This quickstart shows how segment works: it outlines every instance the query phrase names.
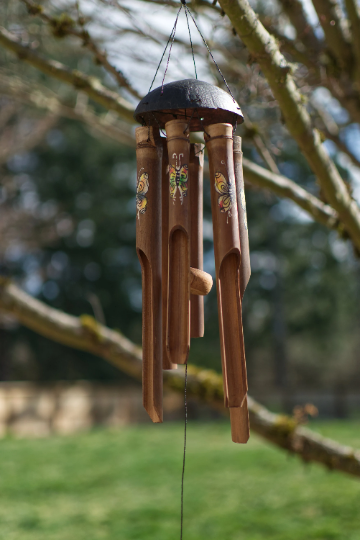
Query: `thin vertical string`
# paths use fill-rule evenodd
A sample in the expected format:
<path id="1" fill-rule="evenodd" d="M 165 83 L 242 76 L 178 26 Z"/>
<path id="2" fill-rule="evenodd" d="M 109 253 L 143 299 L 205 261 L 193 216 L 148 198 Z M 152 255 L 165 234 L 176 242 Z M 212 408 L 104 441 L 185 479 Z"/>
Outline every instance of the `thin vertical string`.
<path id="1" fill-rule="evenodd" d="M 185 8 L 185 12 L 189 14 L 194 24 L 200 35 L 205 46 L 219 73 L 223 80 L 226 87 L 230 94 L 233 99 L 234 102 L 236 102 L 234 97 L 223 74 L 212 53 L 209 46 L 206 41 L 196 21 L 189 8 L 186 4 L 184 4 Z"/>
<path id="2" fill-rule="evenodd" d="M 195 73 L 195 78 L 198 79 L 198 78 L 195 59 L 194 52 L 193 44 L 191 34 L 189 22 L 188 13 L 188 8 L 185 2 L 185 12 L 187 23 L 188 30 L 189 34 L 189 38 L 191 47 L 193 61 Z"/>
<path id="3" fill-rule="evenodd" d="M 171 32 L 164 50 L 152 81 L 150 86 L 149 91 L 150 92 L 154 83 L 159 70 L 163 59 L 170 42 L 174 40 L 175 36 L 176 28 L 179 16 L 181 11 L 183 7 L 183 4 L 181 4 L 179 10 L 178 10 L 174 25 Z M 168 61 L 169 63 L 169 58 Z"/>
<path id="4" fill-rule="evenodd" d="M 184 488 L 184 477 L 185 469 L 186 447 L 187 425 L 187 372 L 188 366 L 186 362 L 185 369 L 185 377 L 184 402 L 185 414 L 184 437 L 184 441 L 183 464 L 182 470 L 181 493 L 181 519 L 180 540 L 184 539 L 183 538 L 183 510 Z"/>
<path id="5" fill-rule="evenodd" d="M 175 39 L 176 29 L 180 13 L 183 7 L 182 3 L 177 14 L 176 18 L 172 32 L 172 37 L 170 45 L 168 57 L 166 66 L 162 82 L 161 96 L 163 93 L 163 88 L 166 75 L 169 65 L 171 54 L 173 44 Z"/>

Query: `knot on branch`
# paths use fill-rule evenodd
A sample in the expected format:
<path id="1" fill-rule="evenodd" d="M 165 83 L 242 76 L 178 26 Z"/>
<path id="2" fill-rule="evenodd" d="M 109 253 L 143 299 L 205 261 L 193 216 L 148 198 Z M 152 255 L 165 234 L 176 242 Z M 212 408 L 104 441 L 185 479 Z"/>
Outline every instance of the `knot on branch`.
<path id="1" fill-rule="evenodd" d="M 85 314 L 84 314 L 79 317 L 82 328 L 89 334 L 94 341 L 101 342 L 103 341 L 103 337 L 102 337 L 99 325 L 95 318 L 89 315 Z"/>
<path id="2" fill-rule="evenodd" d="M 39 15 L 43 12 L 43 8 L 41 5 L 35 4 L 27 4 L 28 13 L 33 16 Z"/>
<path id="3" fill-rule="evenodd" d="M 11 283 L 11 279 L 9 277 L 0 275 L 0 288 L 3 288 L 7 286 Z"/>
<path id="4" fill-rule="evenodd" d="M 282 415 L 278 415 L 274 424 L 271 429 L 273 435 L 283 440 L 285 445 L 288 441 L 288 440 L 293 434 L 296 428 L 298 427 L 299 423 L 295 418 Z"/>
<path id="5" fill-rule="evenodd" d="M 66 36 L 69 32 L 75 25 L 75 21 L 66 13 L 62 13 L 60 16 L 52 18 L 50 22 L 52 30 L 53 35 L 58 38 L 62 38 Z"/>

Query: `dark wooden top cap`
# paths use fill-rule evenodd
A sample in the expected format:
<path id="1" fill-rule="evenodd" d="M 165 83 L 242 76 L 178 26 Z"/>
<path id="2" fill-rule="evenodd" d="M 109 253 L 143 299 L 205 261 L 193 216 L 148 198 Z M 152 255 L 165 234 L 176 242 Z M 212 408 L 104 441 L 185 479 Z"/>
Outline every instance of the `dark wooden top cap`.
<path id="1" fill-rule="evenodd" d="M 243 115 L 237 102 L 226 92 L 220 88 L 206 82 L 193 79 L 186 79 L 166 84 L 153 90 L 142 99 L 135 110 L 134 117 L 140 124 L 163 128 L 166 122 L 176 118 L 188 120 L 190 131 L 204 131 L 204 126 L 216 123 L 227 123 L 234 124 L 243 122 Z"/>

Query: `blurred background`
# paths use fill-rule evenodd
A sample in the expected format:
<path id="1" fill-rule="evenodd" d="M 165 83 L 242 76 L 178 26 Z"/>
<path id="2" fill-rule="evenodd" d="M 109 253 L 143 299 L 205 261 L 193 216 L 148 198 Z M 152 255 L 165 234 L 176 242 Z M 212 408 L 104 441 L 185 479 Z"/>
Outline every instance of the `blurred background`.
<path id="1" fill-rule="evenodd" d="M 24 291 L 55 308 L 77 316 L 87 314 L 122 333 L 136 344 L 141 344 L 141 272 L 135 249 L 135 205 L 136 165 L 132 126 L 88 100 L 86 94 L 43 74 L 0 47 L 0 275 L 13 279 Z M 319 429 L 347 442 L 360 444 L 355 428 L 360 409 L 360 264 L 350 241 L 339 231 L 327 229 L 290 201 L 245 182 L 252 274 L 243 302 L 243 317 L 250 395 L 274 411 L 292 413 L 295 406 L 311 403 L 318 409 L 320 419 L 344 419 L 344 423 L 318 423 Z M 15 529 L 3 511 L 9 538 L 40 538 L 51 532 L 51 538 L 80 538 L 94 524 L 94 538 L 172 538 L 170 531 L 176 522 L 182 425 L 171 425 L 162 440 L 157 427 L 132 427 L 119 436 L 117 431 L 46 441 L 49 469 L 36 460 L 36 441 L 24 441 L 21 447 L 11 440 L 1 450 L 6 465 L 16 454 L 21 461 L 24 454 L 45 481 L 40 487 L 25 462 L 20 467 L 26 493 L 63 492 L 59 505 L 70 521 L 45 528 L 45 501 L 39 499 L 36 513 L 23 501 Z M 194 502 L 188 538 L 291 538 L 357 538 L 354 503 L 359 485 L 338 476 L 332 484 L 321 469 L 311 472 L 307 503 L 302 506 L 306 483 L 300 464 L 288 463 L 283 455 L 255 440 L 249 450 L 242 450 L 244 492 L 260 509 L 256 516 L 248 513 L 241 524 L 230 501 L 236 487 L 231 478 L 231 467 L 239 467 L 238 455 L 229 440 L 228 425 L 203 423 L 220 416 L 204 406 L 192 402 L 189 417 L 203 422 L 192 428 L 193 446 L 190 450 L 189 483 L 203 486 Z M 15 317 L 0 311 L 0 432 L 26 436 L 77 432 L 95 426 L 115 426 L 148 422 L 141 404 L 141 385 L 101 358 L 53 342 L 18 324 Z M 57 17 L 58 26 L 28 12 L 26 1 L 8 0 L 0 3 L 0 23 L 35 51 L 102 80 L 104 84 L 117 91 L 116 83 L 75 35 L 67 35 L 65 12 L 92 35 L 132 84 L 119 92 L 133 105 L 147 92 L 175 18 L 177 2 L 129 2 L 123 1 L 41 2 L 46 12 Z M 217 4 L 205 1 L 189 3 L 247 119 L 236 132 L 243 137 L 244 158 L 285 176 L 322 199 L 323 195 L 304 156 L 288 133 L 267 82 Z M 312 83 L 308 70 L 286 52 L 296 66 L 294 77 L 304 96 L 314 123 L 324 133 L 337 133 L 340 146 L 324 134 L 323 143 L 355 198 L 360 201 L 360 127 L 324 84 Z M 205 338 L 192 340 L 189 363 L 221 372 L 215 286 L 205 301 Z M 166 81 L 194 77 L 184 13 L 179 22 Z M 296 43 L 296 32 L 281 2 L 251 2 L 264 25 L 277 32 L 278 39 Z M 125 491 L 126 467 L 143 470 L 161 466 L 165 485 L 167 469 L 175 494 L 148 475 L 146 491 L 139 485 L 140 499 L 124 502 L 137 480 Z M 224 464 L 225 485 L 220 488 L 229 515 L 215 516 L 211 528 L 201 507 L 216 504 L 216 474 L 210 482 L 207 472 L 213 468 L 211 458 Z M 209 181 L 204 179 L 204 270 L 215 276 Z M 223 86 L 216 69 L 208 58 L 198 33 L 191 27 L 199 78 Z M 115 491 L 127 509 L 126 523 L 119 522 L 115 506 L 98 507 L 102 491 L 116 481 Z M 77 490 L 83 494 L 88 479 L 90 488 L 102 486 L 94 500 L 83 502 L 75 517 L 66 513 Z M 84 111 L 106 120 L 124 138 L 122 143 L 87 121 L 80 121 Z M 183 417 L 181 395 L 165 394 L 166 418 L 175 420 Z M 303 3 L 309 26 L 320 44 L 325 37 L 311 1 Z M 346 537 L 342 525 L 343 507 L 332 507 L 340 489 L 347 492 L 349 515 Z M 96 477 L 86 476 L 100 458 L 113 464 L 123 460 L 112 481 L 109 470 L 97 470 Z M 273 479 L 284 490 L 284 500 L 262 482 L 271 467 L 275 471 Z M 7 502 L 19 496 L 9 469 L 6 483 Z M 286 497 L 292 498 L 293 524 L 282 522 Z M 201 440 L 210 440 L 208 459 L 202 467 Z M 147 459 L 135 453 L 130 464 L 131 448 L 148 447 Z M 155 482 L 158 491 L 154 501 L 146 502 L 147 491 Z M 169 454 L 153 454 L 167 445 L 177 456 L 176 466 Z M 74 113 L 65 113 L 50 104 L 59 99 Z M 74 454 L 74 462 L 61 463 L 61 453 Z M 175 497 L 170 510 L 159 496 Z M 319 502 L 314 486 L 329 494 Z M 154 86 L 160 85 L 165 67 L 164 60 Z M 62 475 L 72 477 L 71 485 L 62 486 Z M 145 530 L 134 522 L 145 518 Z"/>
<path id="2" fill-rule="evenodd" d="M 1 173 L 0 254 L 1 273 L 14 279 L 29 293 L 57 308 L 75 315 L 90 314 L 123 333 L 135 343 L 141 344 L 141 275 L 135 249 L 135 201 L 136 169 L 135 152 L 131 142 L 122 145 L 75 120 L 70 120 L 29 105 L 29 94 L 39 89 L 49 95 L 56 90 L 63 100 L 71 101 L 69 88 L 43 75 L 2 50 L 2 76 L 4 92 L 12 80 L 18 82 L 16 101 L 9 93 L 1 97 Z M 243 312 L 250 393 L 263 403 L 289 411 L 297 404 L 310 400 L 317 405 L 322 415 L 343 417 L 360 409 L 358 391 L 360 379 L 359 348 L 360 344 L 359 263 L 349 242 L 314 221 L 291 201 L 279 198 L 248 183 L 246 192 L 250 241 L 252 276 L 244 299 Z M 288 136 L 271 95 L 257 67 L 249 63 L 248 54 L 239 40 L 231 39 L 226 32 L 228 24 L 215 14 L 205 12 L 200 19 L 208 38 L 216 50 L 229 46 L 233 59 L 237 53 L 241 62 L 234 68 L 229 60 L 218 53 L 219 62 L 247 118 L 246 124 L 237 130 L 243 137 L 244 156 L 261 165 L 265 162 L 253 139 L 261 134 L 279 172 L 316 194 L 318 190 L 313 174 L 297 146 Z M 111 8 L 110 4 L 85 2 L 82 8 L 89 18 L 88 27 L 98 35 L 106 23 L 106 33 L 100 37 L 115 64 L 119 63 L 139 93 L 146 93 L 165 43 L 160 36 L 165 27 L 170 32 L 175 12 L 169 7 L 135 2 L 131 10 Z M 128 385 L 129 380 L 105 361 L 46 340 L 5 317 L 1 319 L 1 380 L 42 382 L 87 380 Z M 8 28 L 32 41 L 34 49 L 40 48 L 70 66 L 110 80 L 73 38 L 55 39 L 41 19 L 29 16 L 23 2 L 4 2 L 1 9 Z M 205 301 L 205 338 L 191 341 L 190 363 L 221 371 L 215 286 Z M 327 115 L 342 128 L 342 138 L 360 160 L 359 128 L 324 87 L 308 90 L 323 105 Z M 194 76 L 189 47 L 174 43 L 167 80 Z M 204 199 L 204 270 L 214 275 L 214 264 L 209 183 L 206 177 Z M 328 139 L 324 144 L 332 155 L 344 178 L 350 180 L 360 174 L 347 155 Z M 216 67 L 197 53 L 196 60 L 200 78 L 214 83 Z M 280 6 L 258 2 L 257 9 L 272 22 Z M 187 42 L 185 16 L 179 18 L 177 37 Z M 135 19 L 143 32 L 152 28 L 157 40 L 137 36 Z M 75 105 L 78 111 L 87 107 L 87 97 L 78 92 Z M 285 35 L 291 28 L 283 13 L 279 23 Z M 201 39 L 193 27 L 193 42 L 200 49 Z M 160 82 L 165 68 L 162 64 L 156 83 Z M 64 2 L 71 16 L 71 2 Z M 117 18 L 109 22 L 110 14 Z"/>

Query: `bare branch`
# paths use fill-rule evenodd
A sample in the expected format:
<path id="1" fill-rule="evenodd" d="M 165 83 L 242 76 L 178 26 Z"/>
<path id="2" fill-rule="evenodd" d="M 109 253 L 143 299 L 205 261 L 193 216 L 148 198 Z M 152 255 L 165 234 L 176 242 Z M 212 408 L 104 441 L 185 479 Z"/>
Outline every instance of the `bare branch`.
<path id="1" fill-rule="evenodd" d="M 16 100 L 43 110 L 51 114 L 83 122 L 90 128 L 96 131 L 98 135 L 105 135 L 118 142 L 127 146 L 134 146 L 135 144 L 133 135 L 129 124 L 118 119 L 117 115 L 110 112 L 100 115 L 96 114 L 90 106 L 82 107 L 71 107 L 61 102 L 55 94 L 48 89 L 39 87 L 32 88 L 16 77 L 8 78 L 0 73 L 1 77 L 0 84 L 0 88 L 1 92 Z"/>
<path id="2" fill-rule="evenodd" d="M 268 189 L 280 197 L 289 198 L 309 214 L 315 220 L 329 228 L 336 229 L 339 224 L 338 216 L 332 207 L 323 203 L 319 199 L 302 188 L 292 181 L 285 177 L 267 170 L 243 157 L 243 166 L 245 179 L 253 185 L 262 188 Z"/>
<path id="3" fill-rule="evenodd" d="M 112 123 L 108 115 L 100 117 L 88 108 L 84 110 L 79 110 L 64 105 L 54 96 L 50 97 L 38 90 L 28 91 L 14 78 L 8 82 L 8 88 L 13 96 L 39 107 L 60 115 L 83 122 L 96 132 L 108 137 L 122 144 L 133 147 L 135 146 L 134 136 L 129 125 L 125 124 L 120 125 Z M 270 190 L 280 197 L 289 198 L 312 216 L 317 221 L 329 228 L 335 229 L 338 224 L 338 215 L 333 209 L 286 177 L 269 171 L 244 158 L 243 163 L 245 177 L 252 185 Z M 0 82 L 0 88 L 4 91 L 4 87 Z M 273 163 L 278 173 L 275 162 Z"/>
<path id="4" fill-rule="evenodd" d="M 43 139 L 48 131 L 54 126 L 58 119 L 56 115 L 50 115 L 48 116 L 34 121 L 31 129 L 26 133 L 19 133 L 17 129 L 18 126 L 10 126 L 6 127 L 0 137 L 0 164 L 5 163 L 9 158 L 17 153 L 27 151 L 37 146 Z"/>
<path id="5" fill-rule="evenodd" d="M 133 122 L 133 109 L 132 105 L 116 93 L 103 86 L 99 80 L 88 76 L 78 70 L 72 70 L 59 62 L 45 58 L 37 54 L 29 47 L 21 44 L 19 40 L 12 34 L 5 29 L 0 27 L 0 43 L 3 47 L 12 51 L 22 60 L 27 62 L 49 76 L 73 86 L 76 90 L 84 92 L 92 99 L 107 109 L 114 110 L 126 120 Z"/>
<path id="6" fill-rule="evenodd" d="M 85 47 L 92 52 L 97 62 L 103 66 L 114 78 L 120 87 L 126 88 L 130 94 L 139 99 L 140 99 L 140 95 L 132 86 L 129 81 L 121 71 L 110 63 L 106 52 L 100 50 L 89 33 L 85 28 L 78 30 L 75 26 L 75 21 L 69 16 L 65 14 L 55 17 L 53 17 L 48 14 L 31 0 L 23 0 L 29 9 L 29 12 L 38 16 L 46 23 L 49 25 L 54 36 L 62 38 L 67 35 L 71 35 L 80 39 Z"/>
<path id="7" fill-rule="evenodd" d="M 346 26 L 346 21 L 341 12 L 341 8 L 336 0 L 313 0 L 313 4 L 318 16 L 325 35 L 327 46 L 337 60 L 340 68 L 346 71 L 350 71 L 353 65 L 353 56 L 350 41 L 349 30 Z"/>
<path id="8" fill-rule="evenodd" d="M 2 278 L 0 282 L 0 310 L 4 313 L 15 317 L 21 324 L 50 339 L 74 348 L 87 351 L 106 360 L 136 379 L 141 379 L 142 372 L 141 349 L 119 333 L 99 324 L 92 316 L 84 315 L 78 318 L 59 311 L 29 296 L 8 280 Z M 360 452 L 322 437 L 299 425 L 294 418 L 273 414 L 249 397 L 248 404 L 252 430 L 279 447 L 298 455 L 304 460 L 321 463 L 329 468 L 338 470 L 360 478 Z M 223 410 L 223 386 L 221 376 L 213 371 L 200 369 L 189 365 L 187 394 L 214 407 Z M 164 383 L 167 388 L 182 392 L 184 382 L 180 370 L 164 371 Z"/>
<path id="9" fill-rule="evenodd" d="M 355 166 L 360 167 L 360 162 L 358 158 L 352 153 L 344 142 L 340 139 L 339 135 L 336 135 L 326 129 L 323 130 L 324 137 L 334 142 L 339 150 L 347 155 Z"/>
<path id="10" fill-rule="evenodd" d="M 258 152 L 268 167 L 270 171 L 276 174 L 280 172 L 273 157 L 270 151 L 266 145 L 263 139 L 254 125 L 250 120 L 245 117 L 244 122 L 245 129 L 244 138 L 248 138 L 252 141 Z"/>
<path id="11" fill-rule="evenodd" d="M 358 92 L 360 89 L 360 9 L 358 4 L 356 0 L 345 0 L 345 4 L 350 23 L 350 26 L 352 38 L 352 44 L 353 52 L 356 62 L 356 72 L 355 74 L 358 86 Z"/>
<path id="12" fill-rule="evenodd" d="M 358 250 L 360 250 L 360 210 L 356 202 L 352 199 L 344 182 L 322 144 L 318 131 L 313 129 L 310 116 L 302 102 L 302 97 L 296 86 L 291 73 L 291 68 L 279 50 L 275 40 L 266 30 L 260 22 L 249 4 L 248 0 L 219 0 L 220 4 L 230 19 L 234 27 L 252 55 L 258 62 L 279 104 L 289 131 L 299 145 L 312 169 L 315 173 L 328 201 L 338 213 L 340 218 Z"/>
<path id="13" fill-rule="evenodd" d="M 312 55 L 320 50 L 321 44 L 317 38 L 308 20 L 301 0 L 279 0 L 282 7 L 296 31 L 297 37 L 304 45 Z"/>
<path id="14" fill-rule="evenodd" d="M 311 105 L 318 117 L 315 121 L 315 125 L 319 128 L 325 138 L 333 141 L 336 145 L 338 149 L 346 154 L 357 167 L 360 167 L 360 162 L 356 156 L 352 153 L 344 142 L 340 138 L 340 131 L 338 125 L 334 120 L 327 110 L 316 100 L 312 98 Z"/>

